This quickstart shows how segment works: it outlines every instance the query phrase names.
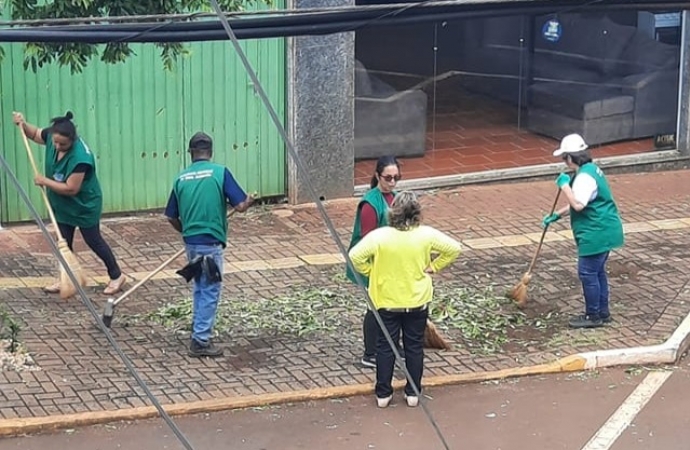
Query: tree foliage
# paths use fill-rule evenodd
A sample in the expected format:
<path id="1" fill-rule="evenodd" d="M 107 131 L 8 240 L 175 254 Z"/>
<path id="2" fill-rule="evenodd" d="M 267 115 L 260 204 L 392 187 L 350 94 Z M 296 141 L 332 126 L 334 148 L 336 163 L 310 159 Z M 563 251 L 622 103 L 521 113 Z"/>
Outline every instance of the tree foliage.
<path id="1" fill-rule="evenodd" d="M 4 2 L 0 0 L 0 14 L 3 4 L 10 6 L 12 20 L 33 20 L 96 17 L 113 17 L 120 16 L 184 14 L 198 12 L 211 12 L 209 0 L 8 0 Z M 80 73 L 94 57 L 99 57 L 102 62 L 113 64 L 124 62 L 135 53 L 128 43 L 114 42 L 103 45 L 95 45 L 76 43 L 25 43 L 24 69 L 30 68 L 34 71 L 47 64 L 55 63 L 69 67 L 72 73 Z M 185 46 L 179 43 L 154 43 L 160 50 L 161 59 L 166 70 L 172 70 L 179 57 L 187 53 Z M 244 6 L 257 2 L 270 4 L 270 0 L 218 0 L 224 11 L 241 11 Z M 4 52 L 0 47 L 0 60 Z"/>

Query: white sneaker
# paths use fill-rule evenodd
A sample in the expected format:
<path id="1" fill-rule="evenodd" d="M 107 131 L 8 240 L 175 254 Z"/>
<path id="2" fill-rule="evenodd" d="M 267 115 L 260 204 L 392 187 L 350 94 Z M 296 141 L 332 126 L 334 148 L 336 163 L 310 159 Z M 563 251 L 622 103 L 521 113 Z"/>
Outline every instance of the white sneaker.
<path id="1" fill-rule="evenodd" d="M 377 406 L 380 408 L 387 408 L 392 398 L 392 395 L 384 398 L 378 398 L 377 396 Z"/>
<path id="2" fill-rule="evenodd" d="M 408 407 L 417 407 L 419 402 L 419 398 L 416 396 L 409 396 L 405 395 L 405 397 Z"/>

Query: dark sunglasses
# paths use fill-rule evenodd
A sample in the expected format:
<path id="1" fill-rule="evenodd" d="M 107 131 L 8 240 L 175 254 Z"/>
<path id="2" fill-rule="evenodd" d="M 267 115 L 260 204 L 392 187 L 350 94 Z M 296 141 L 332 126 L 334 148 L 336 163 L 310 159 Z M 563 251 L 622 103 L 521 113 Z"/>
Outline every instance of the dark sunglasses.
<path id="1" fill-rule="evenodd" d="M 380 178 L 386 181 L 386 182 L 390 182 L 394 180 L 397 182 L 400 181 L 401 177 L 401 175 L 394 175 L 396 176 L 390 175 L 380 175 Z"/>

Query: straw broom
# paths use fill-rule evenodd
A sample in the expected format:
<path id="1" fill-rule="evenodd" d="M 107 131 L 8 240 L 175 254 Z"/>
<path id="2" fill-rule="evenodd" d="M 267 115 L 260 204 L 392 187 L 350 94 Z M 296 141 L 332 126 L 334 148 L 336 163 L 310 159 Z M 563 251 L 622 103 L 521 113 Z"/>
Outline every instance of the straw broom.
<path id="1" fill-rule="evenodd" d="M 521 308 L 524 307 L 527 301 L 528 293 L 528 286 L 531 280 L 532 272 L 543 243 L 548 228 L 548 224 L 544 228 L 538 245 L 527 271 L 522 278 L 511 290 L 508 295 L 508 297 L 516 302 L 517 306 Z M 557 205 L 561 191 L 559 188 L 550 213 L 553 214 Z"/>
<path id="2" fill-rule="evenodd" d="M 42 197 L 56 232 L 59 251 L 79 282 L 83 286 L 86 280 L 84 274 L 76 257 L 71 251 L 66 241 L 61 234 L 56 220 L 48 199 L 45 188 L 41 187 Z M 60 264 L 60 295 L 61 299 L 67 299 L 75 295 L 77 290 L 62 264 Z M 36 177 L 39 173 L 27 137 L 19 125 L 19 129 L 31 164 Z"/>
<path id="3" fill-rule="evenodd" d="M 428 348 L 446 350 L 451 350 L 451 346 L 440 333 L 435 325 L 431 320 L 427 319 L 426 327 L 424 334 L 424 347 Z"/>

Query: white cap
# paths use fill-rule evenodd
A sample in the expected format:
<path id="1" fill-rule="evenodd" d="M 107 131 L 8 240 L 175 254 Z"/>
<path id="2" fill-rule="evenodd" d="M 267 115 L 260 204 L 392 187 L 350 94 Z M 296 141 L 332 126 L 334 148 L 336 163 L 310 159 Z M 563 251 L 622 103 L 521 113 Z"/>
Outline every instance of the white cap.
<path id="1" fill-rule="evenodd" d="M 560 156 L 564 154 L 577 153 L 586 150 L 588 147 L 583 138 L 578 134 L 571 134 L 566 136 L 562 139 L 560 147 L 553 152 L 553 156 Z"/>

